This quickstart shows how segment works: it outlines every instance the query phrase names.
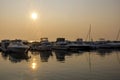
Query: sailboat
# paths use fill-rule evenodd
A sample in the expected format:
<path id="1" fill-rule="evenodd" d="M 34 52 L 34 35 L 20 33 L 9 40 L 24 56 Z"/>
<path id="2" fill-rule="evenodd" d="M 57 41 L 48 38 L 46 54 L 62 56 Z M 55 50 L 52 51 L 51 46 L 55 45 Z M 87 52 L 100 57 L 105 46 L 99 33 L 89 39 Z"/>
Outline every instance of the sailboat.
<path id="1" fill-rule="evenodd" d="M 91 23 L 89 29 L 85 42 L 84 42 L 88 47 L 89 45 L 90 50 L 96 49 L 96 46 L 93 41 L 91 33 L 92 32 Z M 88 40 L 88 41 L 87 42 L 87 40 Z"/>
<path id="2" fill-rule="evenodd" d="M 116 37 L 116 40 L 114 41 L 108 41 L 102 40 L 104 41 L 99 41 L 99 44 L 97 45 L 98 49 L 120 49 L 120 41 L 118 41 L 120 34 L 120 28 Z"/>
<path id="3" fill-rule="evenodd" d="M 84 43 L 83 39 L 79 38 L 75 41 L 71 42 L 67 45 L 69 50 L 77 50 L 84 51 L 88 51 L 92 49 L 93 49 L 94 45 L 93 47 L 90 37 L 91 39 L 91 23 L 90 26 L 89 31 L 87 37 L 88 38 L 89 36 L 89 41 L 86 40 Z"/>

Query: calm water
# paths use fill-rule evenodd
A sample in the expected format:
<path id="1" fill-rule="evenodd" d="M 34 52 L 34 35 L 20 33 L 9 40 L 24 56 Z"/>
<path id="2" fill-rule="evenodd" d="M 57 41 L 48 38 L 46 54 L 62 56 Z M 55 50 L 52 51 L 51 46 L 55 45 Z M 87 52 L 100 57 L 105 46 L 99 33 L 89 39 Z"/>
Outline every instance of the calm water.
<path id="1" fill-rule="evenodd" d="M 63 51 L 45 52 L 28 52 L 28 54 L 14 54 L 16 53 L 6 54 L 1 52 L 0 55 L 0 80 L 40 80 L 120 80 L 120 52 L 118 51 L 114 51 L 106 50 L 108 51 L 98 50 L 100 51 L 90 52 L 69 52 Z"/>

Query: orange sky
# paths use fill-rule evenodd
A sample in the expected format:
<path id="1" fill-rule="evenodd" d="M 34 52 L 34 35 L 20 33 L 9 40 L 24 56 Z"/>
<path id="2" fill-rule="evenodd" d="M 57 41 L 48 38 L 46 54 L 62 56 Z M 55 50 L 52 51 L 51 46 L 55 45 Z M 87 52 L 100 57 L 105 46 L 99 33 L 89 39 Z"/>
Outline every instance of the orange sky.
<path id="1" fill-rule="evenodd" d="M 85 39 L 87 35 L 89 29 L 90 23 L 92 26 L 92 36 L 94 40 L 97 40 L 102 37 L 108 39 L 113 40 L 116 38 L 118 31 L 120 27 L 120 0 L 18 0 L 20 1 L 12 0 L 0 0 L 0 40 L 5 39 L 17 39 L 34 40 L 38 40 L 42 37 L 48 37 L 50 41 L 51 40 L 55 40 L 58 37 L 64 37 L 70 40 L 74 40 L 79 37 Z M 37 12 L 38 16 L 38 19 L 34 21 L 30 18 L 32 17 L 30 16 L 33 11 Z"/>

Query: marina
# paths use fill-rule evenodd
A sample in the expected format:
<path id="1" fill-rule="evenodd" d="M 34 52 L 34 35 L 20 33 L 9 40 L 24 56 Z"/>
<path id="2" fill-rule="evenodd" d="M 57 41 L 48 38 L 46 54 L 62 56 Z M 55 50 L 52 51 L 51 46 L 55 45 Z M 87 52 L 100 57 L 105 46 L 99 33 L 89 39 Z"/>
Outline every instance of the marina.
<path id="1" fill-rule="evenodd" d="M 0 0 L 0 80 L 120 80 L 120 0 Z"/>
<path id="2" fill-rule="evenodd" d="M 102 41 L 104 40 L 100 41 L 91 41 L 93 42 L 87 41 L 83 41 L 83 39 L 78 39 L 75 41 L 64 40 L 66 39 L 64 38 L 57 38 L 55 42 L 53 41 L 51 42 L 47 39 L 49 38 L 40 38 L 42 39 L 38 42 L 28 42 L 24 43 L 23 40 L 17 39 L 19 40 L 15 39 L 17 40 L 3 40 L 2 39 L 0 48 L 2 52 L 24 52 L 22 53 L 29 51 L 29 50 L 32 51 L 51 51 L 58 50 L 73 51 L 92 51 L 102 49 L 109 49 L 116 50 L 120 50 L 120 41 L 104 41 L 106 40 Z"/>

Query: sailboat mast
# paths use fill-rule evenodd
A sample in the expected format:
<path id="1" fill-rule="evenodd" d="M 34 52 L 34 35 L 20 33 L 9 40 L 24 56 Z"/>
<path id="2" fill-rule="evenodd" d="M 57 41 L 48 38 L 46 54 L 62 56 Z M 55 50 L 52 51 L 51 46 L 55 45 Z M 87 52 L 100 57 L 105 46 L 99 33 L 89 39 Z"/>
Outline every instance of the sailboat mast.
<path id="1" fill-rule="evenodd" d="M 90 23 L 89 35 L 89 42 L 91 39 L 91 25 Z"/>
<path id="2" fill-rule="evenodd" d="M 116 42 L 119 38 L 120 34 L 120 29 L 119 29 L 116 39 Z"/>
<path id="3" fill-rule="evenodd" d="M 87 35 L 86 40 L 86 42 L 88 38 L 88 41 L 91 41 L 91 23 L 90 26 L 89 31 Z"/>

